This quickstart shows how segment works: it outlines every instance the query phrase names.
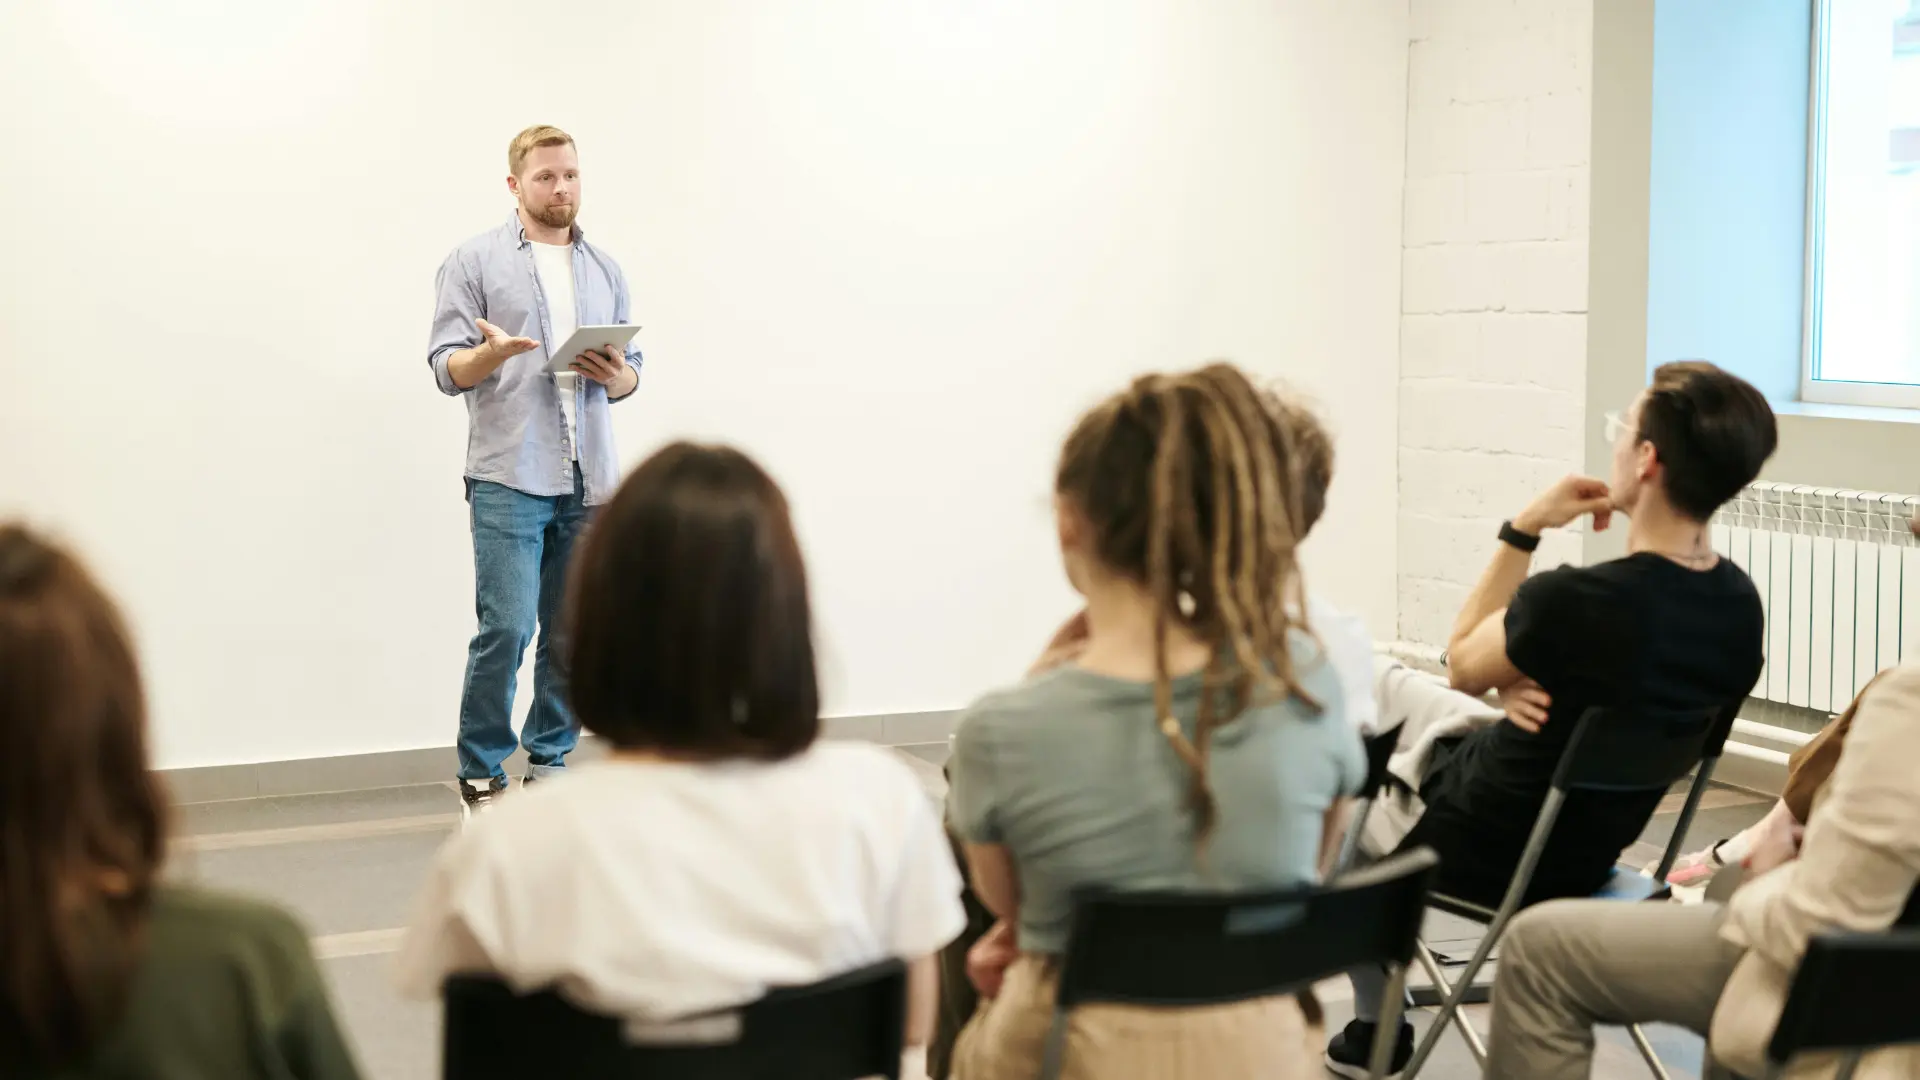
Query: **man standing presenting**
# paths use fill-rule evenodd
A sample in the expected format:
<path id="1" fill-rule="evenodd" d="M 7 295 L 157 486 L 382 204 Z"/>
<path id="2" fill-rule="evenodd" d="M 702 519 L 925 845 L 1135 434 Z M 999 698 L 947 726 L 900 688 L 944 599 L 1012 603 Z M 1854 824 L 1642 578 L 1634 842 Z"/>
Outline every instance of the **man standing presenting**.
<path id="1" fill-rule="evenodd" d="M 557 633 L 570 551 L 592 508 L 612 497 L 619 476 L 608 406 L 633 394 L 642 360 L 638 350 L 611 347 L 573 357 L 570 372 L 549 375 L 547 349 L 564 343 L 580 325 L 626 324 L 630 316 L 629 287 L 613 258 L 587 243 L 575 223 L 581 192 L 579 165 L 572 137 L 552 126 L 533 126 L 519 133 L 509 144 L 507 186 L 518 204 L 507 222 L 460 245 L 440 266 L 428 361 L 441 392 L 466 398 L 470 423 L 465 475 L 475 558 L 478 629 L 470 644 L 459 717 L 458 774 L 465 813 L 482 809 L 509 784 L 502 764 L 516 743 L 511 716 L 521 658 L 538 628 L 533 702 L 520 737 L 531 761 L 527 783 L 559 771 L 577 740 Z"/>

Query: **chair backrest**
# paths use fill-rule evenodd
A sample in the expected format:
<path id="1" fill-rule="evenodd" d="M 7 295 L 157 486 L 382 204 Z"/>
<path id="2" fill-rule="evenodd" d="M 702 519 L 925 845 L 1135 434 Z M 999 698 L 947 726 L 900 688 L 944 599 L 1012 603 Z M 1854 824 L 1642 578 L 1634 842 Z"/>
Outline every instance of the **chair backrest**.
<path id="1" fill-rule="evenodd" d="M 520 996 L 492 977 L 455 976 L 445 984 L 444 1077 L 448 1080 L 475 1080 L 515 1075 L 567 1077 L 571 1080 L 687 1080 L 722 1077 L 743 1080 L 848 1080 L 877 1076 L 898 1080 L 905 1037 L 906 977 L 904 964 L 892 960 L 809 986 L 776 990 L 738 1010 L 738 1036 L 732 1041 L 714 1044 L 636 1045 L 625 1039 L 622 1020 L 581 1011 L 550 990 Z"/>
<path id="2" fill-rule="evenodd" d="M 1552 786 L 1567 791 L 1636 792 L 1666 789 L 1687 775 L 1696 765 L 1719 758 L 1737 712 L 1737 705 L 1719 709 L 1681 712 L 1595 707 L 1584 712 L 1556 769 Z"/>
<path id="3" fill-rule="evenodd" d="M 1920 944 L 1920 929 L 1899 928 L 1879 933 L 1844 933 L 1815 936 L 1809 942 L 1767 1052 L 1771 1061 L 1783 1065 L 1802 1052 L 1824 1050 L 1862 1050 L 1920 1040 Z"/>
<path id="4" fill-rule="evenodd" d="M 1365 784 L 1358 797 L 1365 799 L 1376 798 L 1389 779 L 1388 769 L 1391 757 L 1397 746 L 1398 739 L 1403 725 L 1398 724 L 1363 738 L 1368 764 L 1368 769 Z"/>
<path id="5" fill-rule="evenodd" d="M 1324 886 L 1258 893 L 1208 894 L 1159 892 L 1087 894 L 1078 897 L 1062 969 L 1058 1001 L 1062 1009 L 1093 1001 L 1163 1006 L 1193 1006 L 1296 993 L 1319 980 L 1366 963 L 1401 966 L 1412 958 L 1437 857 L 1424 848 L 1384 860 Z"/>

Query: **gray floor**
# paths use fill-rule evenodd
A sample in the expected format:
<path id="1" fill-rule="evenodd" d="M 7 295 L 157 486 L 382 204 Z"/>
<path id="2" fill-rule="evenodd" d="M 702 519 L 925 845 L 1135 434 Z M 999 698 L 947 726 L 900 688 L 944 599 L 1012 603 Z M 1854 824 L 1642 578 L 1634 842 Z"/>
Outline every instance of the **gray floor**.
<path id="1" fill-rule="evenodd" d="M 298 913 L 309 927 L 340 1012 L 370 1080 L 428 1080 L 438 1075 L 439 1016 L 434 1003 L 402 1001 L 391 989 L 387 967 L 416 888 L 432 854 L 458 824 L 457 794 L 446 784 L 347 793 L 192 805 L 178 811 L 175 875 L 272 899 Z M 1736 832 L 1764 814 L 1767 801 L 1728 789 L 1714 792 L 1690 831 L 1696 843 Z M 1647 1074 L 1621 1033 L 1604 1033 L 1595 1078 L 1641 1077 Z M 1652 1036 L 1678 1077 L 1694 1075 L 1701 1059 L 1699 1040 L 1680 1031 L 1655 1031 Z M 1457 1038 L 1448 1038 L 1426 1075 L 1442 1080 L 1475 1076 L 1466 1050 Z M 901 748 L 936 798 L 945 793 L 937 764 L 944 759 L 945 744 Z M 1651 861 L 1670 832 L 1678 800 L 1671 798 L 1629 857 Z M 1475 934 L 1472 925 L 1437 914 L 1429 928 L 1429 941 L 1453 940 L 1462 952 L 1469 950 Z M 1351 1013 L 1343 983 L 1329 983 L 1323 993 L 1331 1026 L 1345 1023 Z"/>

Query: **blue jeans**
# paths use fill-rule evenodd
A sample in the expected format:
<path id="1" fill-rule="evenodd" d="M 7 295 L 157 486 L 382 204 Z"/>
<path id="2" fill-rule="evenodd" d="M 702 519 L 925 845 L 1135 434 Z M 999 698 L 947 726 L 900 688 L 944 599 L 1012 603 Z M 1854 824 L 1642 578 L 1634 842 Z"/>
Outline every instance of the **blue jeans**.
<path id="1" fill-rule="evenodd" d="M 577 744 L 578 732 L 568 701 L 559 623 L 569 560 L 575 541 L 589 518 L 577 465 L 572 495 L 554 497 L 532 496 L 493 482 L 467 480 L 475 559 L 477 631 L 471 642 L 461 703 L 457 747 L 460 779 L 481 781 L 505 776 L 503 762 L 517 745 L 511 719 L 521 660 L 536 631 L 534 697 L 520 737 L 535 776 L 563 768 L 565 757 Z"/>

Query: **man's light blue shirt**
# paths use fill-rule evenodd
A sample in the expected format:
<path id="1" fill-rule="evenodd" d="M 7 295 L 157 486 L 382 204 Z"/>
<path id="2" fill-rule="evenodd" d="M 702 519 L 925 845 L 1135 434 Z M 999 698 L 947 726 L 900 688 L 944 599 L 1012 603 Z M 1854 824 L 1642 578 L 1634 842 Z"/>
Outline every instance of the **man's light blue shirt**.
<path id="1" fill-rule="evenodd" d="M 573 461 L 577 456 L 587 505 L 608 502 L 620 481 L 606 387 L 583 377 L 576 380 L 575 401 L 579 446 L 570 454 L 566 422 L 554 375 L 547 374 L 548 345 L 556 345 L 544 294 L 537 277 L 532 246 L 516 211 L 504 225 L 461 244 L 442 264 L 435 279 L 437 296 L 428 360 L 439 388 L 446 394 L 465 397 L 469 413 L 469 443 L 465 475 L 542 497 L 574 494 Z M 576 225 L 572 242 L 576 326 L 627 324 L 630 320 L 630 297 L 623 271 L 608 254 L 588 244 Z M 532 338 L 542 346 L 514 357 L 471 389 L 461 390 L 450 377 L 447 361 L 454 352 L 484 344 L 475 320 L 484 318 L 510 335 Z M 624 358 L 638 376 L 643 358 L 637 346 L 628 345 Z"/>

